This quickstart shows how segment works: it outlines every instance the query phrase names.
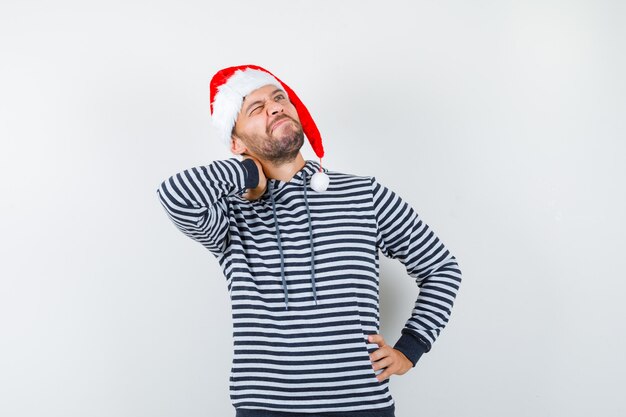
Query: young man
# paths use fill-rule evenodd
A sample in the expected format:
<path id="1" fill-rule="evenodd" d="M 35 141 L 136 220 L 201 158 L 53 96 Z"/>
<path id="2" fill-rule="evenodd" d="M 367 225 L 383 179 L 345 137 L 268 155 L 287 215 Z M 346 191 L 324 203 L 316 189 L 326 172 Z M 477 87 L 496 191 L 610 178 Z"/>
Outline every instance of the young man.
<path id="1" fill-rule="evenodd" d="M 225 275 L 232 306 L 234 354 L 230 378 L 230 397 L 238 417 L 320 416 L 394 417 L 395 403 L 388 389 L 389 376 L 406 374 L 430 348 L 448 322 L 462 276 L 456 260 L 413 208 L 372 176 L 359 176 L 325 169 L 316 161 L 304 159 L 300 151 L 306 135 L 320 160 L 323 155 L 320 135 L 305 106 L 288 86 L 262 67 L 248 65 L 221 69 L 211 80 L 212 121 L 233 153 L 243 157 L 216 161 L 180 172 L 163 181 L 156 192 L 170 219 L 183 233 L 205 246 L 217 259 Z M 383 339 L 379 332 L 379 249 L 385 256 L 400 260 L 421 289 L 411 316 L 393 347 Z"/>

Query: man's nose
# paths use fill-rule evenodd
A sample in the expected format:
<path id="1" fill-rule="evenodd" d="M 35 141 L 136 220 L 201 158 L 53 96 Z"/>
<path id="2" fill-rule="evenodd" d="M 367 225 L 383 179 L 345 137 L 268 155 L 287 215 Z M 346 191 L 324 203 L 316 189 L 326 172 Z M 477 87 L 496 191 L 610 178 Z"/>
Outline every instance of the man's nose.
<path id="1" fill-rule="evenodd" d="M 276 101 L 271 101 L 269 105 L 267 106 L 268 112 L 271 115 L 275 115 L 279 113 L 282 113 L 284 109 L 282 104 Z"/>

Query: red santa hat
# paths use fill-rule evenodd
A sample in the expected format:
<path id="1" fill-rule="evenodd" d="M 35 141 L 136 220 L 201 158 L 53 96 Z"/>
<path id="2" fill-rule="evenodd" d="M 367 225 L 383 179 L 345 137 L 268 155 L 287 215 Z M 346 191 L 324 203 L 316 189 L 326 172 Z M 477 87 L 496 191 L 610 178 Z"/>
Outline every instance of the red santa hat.
<path id="1" fill-rule="evenodd" d="M 290 101 L 296 109 L 303 131 L 310 143 L 315 153 L 320 158 L 320 172 L 321 170 L 321 160 L 324 155 L 324 151 L 320 133 L 308 110 L 291 88 L 267 70 L 259 66 L 253 65 L 242 65 L 221 69 L 213 76 L 210 82 L 210 107 L 212 124 L 217 129 L 219 137 L 226 145 L 230 145 L 232 131 L 239 113 L 241 109 L 244 97 L 253 91 L 266 85 L 273 85 L 284 90 Z"/>

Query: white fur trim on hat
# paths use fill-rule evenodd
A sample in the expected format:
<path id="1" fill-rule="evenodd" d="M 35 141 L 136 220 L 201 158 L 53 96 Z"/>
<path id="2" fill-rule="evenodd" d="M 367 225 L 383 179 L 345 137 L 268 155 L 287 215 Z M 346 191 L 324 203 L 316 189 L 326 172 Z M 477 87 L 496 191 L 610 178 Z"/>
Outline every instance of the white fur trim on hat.
<path id="1" fill-rule="evenodd" d="M 248 68 L 244 70 L 236 70 L 227 82 L 218 87 L 213 103 L 213 112 L 211 119 L 213 126 L 217 129 L 219 137 L 226 145 L 230 145 L 232 132 L 242 105 L 244 97 L 253 91 L 266 85 L 273 85 L 285 90 L 281 83 L 271 75 L 263 71 Z"/>

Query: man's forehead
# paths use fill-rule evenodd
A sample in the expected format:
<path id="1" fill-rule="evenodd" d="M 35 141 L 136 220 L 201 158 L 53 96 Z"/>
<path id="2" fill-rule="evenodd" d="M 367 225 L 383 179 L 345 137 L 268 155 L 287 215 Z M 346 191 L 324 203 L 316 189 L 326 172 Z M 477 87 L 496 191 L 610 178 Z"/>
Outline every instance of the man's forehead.
<path id="1" fill-rule="evenodd" d="M 278 92 L 284 92 L 284 90 L 283 89 L 271 84 L 269 84 L 262 87 L 260 87 L 254 90 L 247 95 L 243 97 L 243 99 L 244 103 L 245 102 L 247 98 L 248 100 L 260 95 L 267 94 L 267 93 L 274 94 Z"/>

